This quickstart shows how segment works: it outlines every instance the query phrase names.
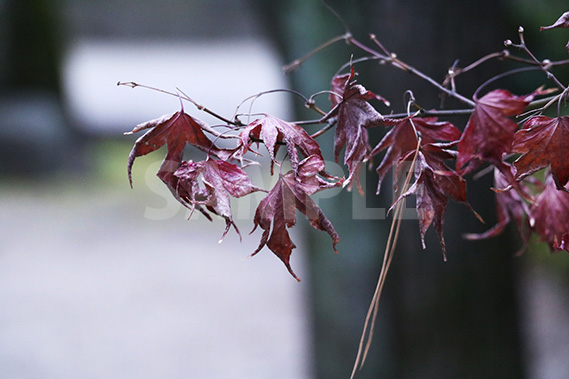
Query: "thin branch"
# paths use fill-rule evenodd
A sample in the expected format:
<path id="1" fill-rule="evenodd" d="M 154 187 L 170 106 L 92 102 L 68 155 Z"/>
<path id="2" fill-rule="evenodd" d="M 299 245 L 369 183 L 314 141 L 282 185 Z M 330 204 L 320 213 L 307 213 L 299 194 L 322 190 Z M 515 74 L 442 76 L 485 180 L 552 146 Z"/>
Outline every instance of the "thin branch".
<path id="1" fill-rule="evenodd" d="M 196 102 L 188 96 L 185 93 L 178 89 L 179 92 L 176 93 L 164 90 L 154 87 L 133 82 L 122 82 L 118 81 L 117 86 L 125 86 L 133 88 L 139 87 L 152 90 L 158 92 L 177 97 L 190 102 L 196 106 L 200 110 L 207 113 L 216 118 L 228 124 L 238 126 L 242 126 L 239 122 L 231 121 L 222 116 L 221 116 Z M 179 96 L 181 92 L 183 96 Z"/>
<path id="2" fill-rule="evenodd" d="M 474 109 L 467 109 L 445 110 L 427 110 L 420 108 L 416 116 L 420 117 L 439 116 L 460 116 L 473 114 L 472 113 Z M 384 115 L 385 117 L 393 119 L 404 118 L 409 117 L 409 113 L 399 113 L 395 114 Z"/>
<path id="3" fill-rule="evenodd" d="M 346 34 L 350 33 L 348 25 L 345 21 L 338 13 L 335 9 L 328 4 L 325 0 L 321 0 L 321 1 L 323 4 L 328 10 L 328 11 L 332 13 L 344 27 Z"/>
<path id="4" fill-rule="evenodd" d="M 452 90 L 455 91 L 454 84 L 454 79 L 459 75 L 467 72 L 471 70 L 492 59 L 498 58 L 499 59 L 508 56 L 508 50 L 503 50 L 505 51 L 492 53 L 485 56 L 472 63 L 464 68 L 456 67 L 456 63 L 450 68 L 447 76 L 443 82 L 444 87 L 450 81 L 452 85 Z"/>
<path id="5" fill-rule="evenodd" d="M 547 62 L 542 62 L 537 59 L 534 54 L 530 51 L 525 42 L 524 35 L 524 28 L 520 26 L 518 29 L 518 32 L 520 40 L 520 44 L 513 44 L 511 40 L 505 41 L 505 45 L 515 47 L 520 49 L 524 51 L 536 65 L 540 67 L 542 71 L 546 74 L 548 78 L 554 81 L 557 86 L 563 90 L 566 88 L 558 79 L 555 75 L 548 70 L 550 62 L 546 61 Z"/>
<path id="6" fill-rule="evenodd" d="M 321 124 L 323 123 L 322 119 L 313 119 L 311 120 L 304 120 L 292 121 L 292 123 L 293 123 L 300 126 L 305 125 L 314 125 Z"/>
<path id="7" fill-rule="evenodd" d="M 551 96 L 544 98 L 532 101 L 526 108 L 527 110 L 523 113 L 520 114 L 516 117 L 522 119 L 522 122 L 527 119 L 532 117 L 533 115 L 542 113 L 544 111 L 548 108 L 560 98 L 563 94 L 558 94 L 560 95 Z M 567 90 L 563 91 L 566 92 Z"/>
<path id="8" fill-rule="evenodd" d="M 391 56 L 387 56 L 363 44 L 351 36 L 346 40 L 350 43 L 370 54 L 384 60 L 388 63 L 395 67 L 412 74 L 426 81 L 441 91 L 459 100 L 464 103 L 474 107 L 475 103 L 471 100 L 445 87 L 424 73 L 398 59 L 396 55 L 392 53 Z"/>
<path id="9" fill-rule="evenodd" d="M 384 63 L 385 61 L 384 59 L 376 56 L 366 56 L 364 57 L 363 57 L 351 60 L 342 65 L 336 72 L 333 76 L 338 76 L 343 70 L 349 67 L 354 64 L 356 64 L 362 62 L 373 60 L 380 60 L 380 63 Z"/>
<path id="10" fill-rule="evenodd" d="M 313 139 L 322 135 L 335 126 L 337 121 L 335 118 L 329 120 L 327 125 L 321 129 L 310 136 Z"/>
<path id="11" fill-rule="evenodd" d="M 382 50 L 385 55 L 390 56 L 393 54 L 387 50 L 383 45 L 377 38 L 375 34 L 370 34 L 370 39 Z"/>
<path id="12" fill-rule="evenodd" d="M 532 71 L 538 70 L 540 68 L 536 67 L 523 67 L 519 68 L 504 72 L 489 79 L 480 85 L 475 91 L 473 95 L 473 99 L 478 99 L 478 95 L 482 89 L 492 83 L 505 77 L 523 72 Z"/>
<path id="13" fill-rule="evenodd" d="M 264 95 L 275 93 L 281 93 L 279 92 L 289 93 L 293 94 L 301 98 L 304 102 L 307 108 L 313 108 L 319 112 L 319 113 L 324 114 L 324 112 L 315 107 L 311 106 L 313 102 L 311 98 L 307 98 L 299 92 L 291 89 L 275 89 L 273 90 L 269 90 L 265 91 L 249 96 L 243 100 L 235 109 L 234 118 L 237 119 L 239 108 L 245 103 L 250 100 L 252 100 L 250 107 L 250 112 L 246 114 L 250 115 L 253 104 L 255 100 Z"/>
<path id="14" fill-rule="evenodd" d="M 343 40 L 347 41 L 351 37 L 351 33 L 347 32 L 345 34 L 337 36 L 327 41 L 316 48 L 309 53 L 302 57 L 284 66 L 283 67 L 284 73 L 288 73 L 295 70 L 305 61 L 317 53 L 335 43 Z"/>

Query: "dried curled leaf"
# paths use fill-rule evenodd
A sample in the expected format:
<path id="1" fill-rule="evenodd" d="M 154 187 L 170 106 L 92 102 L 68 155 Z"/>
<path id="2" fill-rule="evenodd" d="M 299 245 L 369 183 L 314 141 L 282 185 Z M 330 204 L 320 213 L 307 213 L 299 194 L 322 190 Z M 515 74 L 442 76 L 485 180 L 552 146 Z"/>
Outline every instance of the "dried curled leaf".
<path id="1" fill-rule="evenodd" d="M 349 175 L 345 183 L 351 191 L 352 181 L 356 183 L 359 192 L 363 194 L 359 179 L 359 173 L 363 164 L 371 150 L 368 140 L 368 133 L 367 128 L 376 126 L 383 120 L 383 116 L 372 107 L 368 101 L 372 99 L 379 99 L 387 103 L 384 99 L 365 89 L 362 85 L 356 84 L 353 66 L 350 74 L 335 77 L 332 81 L 332 94 L 330 98 L 333 108 L 322 120 L 336 116 L 337 122 L 334 144 L 334 151 L 335 161 L 339 160 L 340 152 L 345 145 L 344 162 L 348 167 Z"/>
<path id="2" fill-rule="evenodd" d="M 299 162 L 298 149 L 305 157 L 312 156 L 317 156 L 323 161 L 321 150 L 318 144 L 304 129 L 297 125 L 266 114 L 264 118 L 258 119 L 250 123 L 240 134 L 242 145 L 242 154 L 249 150 L 252 143 L 262 140 L 269 153 L 273 163 L 280 164 L 275 160 L 275 156 L 281 144 L 286 144 L 290 162 L 293 170 L 297 170 Z"/>
<path id="3" fill-rule="evenodd" d="M 531 209 L 531 215 L 530 224 L 533 230 L 539 235 L 542 240 L 548 244 L 551 250 L 564 250 L 569 252 L 569 192 L 558 190 L 554 178 L 549 174 L 546 179 L 544 190 L 538 195 Z"/>
<path id="4" fill-rule="evenodd" d="M 393 127 L 383 138 L 369 155 L 373 156 L 386 149 L 388 149 L 382 161 L 376 170 L 379 176 L 377 192 L 379 194 L 383 178 L 392 167 L 398 167 L 403 161 L 403 157 L 416 150 L 418 142 L 418 135 L 421 134 L 421 144 L 426 144 L 433 143 L 437 141 L 446 142 L 450 142 L 458 140 L 461 135 L 461 131 L 449 122 L 439 122 L 434 118 L 414 118 L 409 117 L 399 120 L 386 119 L 382 124 Z"/>
<path id="5" fill-rule="evenodd" d="M 225 236 L 232 225 L 240 236 L 238 229 L 233 221 L 230 204 L 230 196 L 238 198 L 257 191 L 265 191 L 253 185 L 245 172 L 237 166 L 225 161 L 209 159 L 201 162 L 184 161 L 173 175 L 178 179 L 175 187 L 177 198 L 192 210 L 196 208 L 205 213 L 205 211 L 199 206 L 204 205 L 211 213 L 223 217 L 226 222 L 226 228 L 221 239 Z M 201 176 L 201 184 L 198 180 Z"/>
<path id="6" fill-rule="evenodd" d="M 466 182 L 461 176 L 447 166 L 444 162 L 455 157 L 455 153 L 447 149 L 445 145 L 432 143 L 421 146 L 416 159 L 415 168 L 415 181 L 409 189 L 397 199 L 395 203 L 410 195 L 416 195 L 416 206 L 423 248 L 426 248 L 424 237 L 429 227 L 434 223 L 441 245 L 444 260 L 446 260 L 446 248 L 443 234 L 444 216 L 449 197 L 453 200 L 464 204 L 482 221 L 480 217 L 470 206 L 466 199 Z M 406 155 L 405 160 L 411 160 L 416 153 L 412 152 Z"/>
<path id="7" fill-rule="evenodd" d="M 518 193 L 515 189 L 511 188 L 504 191 L 500 190 L 496 192 L 496 209 L 497 221 L 496 225 L 486 231 L 487 232 L 477 234 L 473 233 L 464 234 L 465 239 L 474 240 L 485 239 L 499 235 L 510 222 L 513 221 L 522 240 L 522 246 L 517 253 L 518 255 L 524 252 L 529 242 L 529 238 L 531 234 L 530 221 L 529 223 L 531 213 L 523 196 Z M 494 169 L 494 187 L 499 189 L 508 187 L 509 183 L 509 179 L 498 169 Z M 524 193 L 530 193 L 523 184 L 519 184 Z M 512 173 L 509 177 L 513 176 Z"/>
<path id="8" fill-rule="evenodd" d="M 204 134 L 203 129 L 210 129 L 205 123 L 186 114 L 183 109 L 179 111 L 138 125 L 130 132 L 124 134 L 128 135 L 133 134 L 142 130 L 151 129 L 137 139 L 129 155 L 128 162 L 128 173 L 129 181 L 132 187 L 132 177 L 131 172 L 134 161 L 136 158 L 150 153 L 157 150 L 164 145 L 167 144 L 167 153 L 160 171 L 162 172 L 161 179 L 173 190 L 171 186 L 170 179 L 167 174 L 174 172 L 182 161 L 185 146 L 189 144 L 213 156 L 223 159 L 227 159 L 231 152 L 217 148 L 211 140 Z"/>
<path id="9" fill-rule="evenodd" d="M 277 182 L 264 199 L 260 202 L 255 214 L 253 231 L 259 226 L 264 230 L 258 247 L 252 255 L 256 254 L 266 245 L 285 265 L 290 273 L 295 279 L 300 280 L 293 271 L 290 265 L 290 256 L 295 246 L 291 239 L 287 229 L 293 227 L 296 223 L 296 209 L 307 217 L 312 227 L 327 232 L 332 239 L 334 252 L 339 241 L 339 237 L 330 221 L 325 216 L 320 208 L 309 196 L 324 189 L 341 185 L 343 180 L 331 183 L 315 177 L 316 173 L 323 169 L 318 157 L 309 157 L 299 163 L 298 174 L 291 170 L 285 174 L 280 176 Z"/>

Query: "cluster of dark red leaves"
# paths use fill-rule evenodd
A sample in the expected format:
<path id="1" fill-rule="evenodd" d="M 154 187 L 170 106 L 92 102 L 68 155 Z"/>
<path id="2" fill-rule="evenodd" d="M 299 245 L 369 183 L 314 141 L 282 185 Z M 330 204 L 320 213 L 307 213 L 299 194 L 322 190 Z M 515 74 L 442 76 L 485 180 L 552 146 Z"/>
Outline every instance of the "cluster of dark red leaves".
<path id="1" fill-rule="evenodd" d="M 238 198 L 257 191 L 268 192 L 266 197 L 260 202 L 255 214 L 253 231 L 259 226 L 263 231 L 260 244 L 253 255 L 266 246 L 281 259 L 291 274 L 298 280 L 289 263 L 291 253 L 295 247 L 287 230 L 296 224 L 296 209 L 304 214 L 314 228 L 327 232 L 331 236 L 334 252 L 340 239 L 331 223 L 310 196 L 322 190 L 342 185 L 345 180 L 326 174 L 324 159 L 317 142 L 301 127 L 268 115 L 251 123 L 243 129 L 238 137 L 239 146 L 232 150 L 218 148 L 203 132 L 212 130 L 206 124 L 188 115 L 183 110 L 136 126 L 130 134 L 150 128 L 144 135 L 137 139 L 128 159 L 128 175 L 132 186 L 131 170 L 135 159 L 167 145 L 166 156 L 157 175 L 166 184 L 176 199 L 192 211 L 196 209 L 211 220 L 210 213 L 222 217 L 227 223 L 222 239 L 232 226 L 240 233 L 233 221 L 230 204 L 231 197 Z M 253 144 L 262 141 L 271 156 L 271 174 L 273 164 L 281 165 L 276 159 L 279 146 L 286 145 L 291 168 L 286 174 L 279 173 L 279 179 L 272 189 L 267 191 L 254 185 L 243 169 L 229 160 L 240 161 Z M 187 144 L 207 153 L 206 160 L 195 162 L 182 160 Z"/>
<path id="2" fill-rule="evenodd" d="M 498 224 L 485 233 L 466 235 L 470 240 L 498 235 L 511 220 L 517 226 L 525 245 L 533 231 L 554 250 L 569 250 L 569 117 L 550 118 L 543 116 L 532 117 L 520 128 L 512 118 L 522 113 L 530 102 L 543 92 L 538 91 L 524 96 L 517 96 L 503 90 L 495 90 L 475 101 L 475 107 L 463 133 L 449 122 L 414 116 L 397 119 L 383 116 L 370 104 L 371 100 L 387 101 L 356 83 L 353 67 L 349 74 L 336 76 L 331 83 L 331 109 L 321 122 L 335 119 L 334 157 L 338 161 L 343 148 L 348 174 L 346 180 L 326 174 L 324 160 L 318 143 L 299 125 L 267 115 L 243 127 L 236 139 L 239 145 L 233 150 L 219 148 L 205 133 L 211 132 L 209 126 L 181 111 L 137 126 L 128 134 L 150 129 L 135 142 L 128 160 L 128 174 L 132 185 L 131 170 L 135 159 L 167 145 L 166 156 L 157 174 L 178 200 L 192 211 L 196 209 L 211 219 L 210 213 L 219 216 L 226 222 L 224 237 L 232 226 L 239 232 L 232 218 L 230 200 L 258 191 L 268 192 L 255 211 L 253 232 L 258 227 L 263 230 L 260 242 L 253 255 L 266 246 L 283 262 L 291 274 L 298 280 L 290 265 L 290 256 L 295 246 L 287 230 L 296 224 L 296 210 L 301 211 L 314 228 L 328 233 L 335 252 L 339 237 L 331 223 L 310 196 L 322 190 L 343 185 L 350 189 L 354 181 L 362 194 L 359 178 L 362 165 L 383 152 L 383 158 L 377 167 L 379 192 L 385 175 L 393 169 L 395 179 L 407 175 L 404 170 L 412 168 L 410 185 L 402 189 L 395 188 L 395 193 L 399 193 L 396 203 L 411 195 L 415 196 L 420 233 L 424 249 L 424 235 L 432 224 L 439 236 L 443 254 L 446 259 L 443 234 L 445 213 L 449 199 L 465 204 L 478 217 L 467 201 L 465 176 L 483 165 L 494 165 Z M 262 143 L 271 157 L 271 175 L 275 164 L 280 167 L 278 180 L 270 190 L 264 190 L 254 185 L 238 162 L 242 162 L 245 154 Z M 182 160 L 187 144 L 206 153 L 205 160 L 195 162 Z M 372 127 L 390 128 L 374 148 L 369 144 L 368 129 Z M 284 144 L 291 169 L 284 174 L 276 154 Z M 543 183 L 537 182 L 531 175 L 544 168 L 545 172 Z M 519 155 L 513 164 L 505 160 L 513 154 Z"/>

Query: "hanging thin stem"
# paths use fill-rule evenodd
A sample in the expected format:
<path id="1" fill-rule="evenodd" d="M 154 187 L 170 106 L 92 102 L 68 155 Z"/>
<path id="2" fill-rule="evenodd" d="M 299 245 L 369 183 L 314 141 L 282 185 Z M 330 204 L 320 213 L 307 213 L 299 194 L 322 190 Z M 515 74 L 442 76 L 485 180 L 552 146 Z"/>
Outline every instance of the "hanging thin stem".
<path id="1" fill-rule="evenodd" d="M 401 216 L 404 208 L 404 202 L 401 198 L 396 206 L 384 253 L 384 257 L 380 273 L 374 294 L 367 313 L 358 349 L 358 351 L 350 378 L 351 379 L 355 377 L 356 372 L 362 368 L 364 364 L 371 345 L 374 330 L 379 308 L 379 302 L 390 266 L 392 261 L 398 239 L 402 218 Z M 421 143 L 420 137 L 417 142 L 417 145 L 414 157 L 411 163 L 410 169 L 406 177 L 401 193 L 405 193 L 408 189 L 410 185 Z"/>

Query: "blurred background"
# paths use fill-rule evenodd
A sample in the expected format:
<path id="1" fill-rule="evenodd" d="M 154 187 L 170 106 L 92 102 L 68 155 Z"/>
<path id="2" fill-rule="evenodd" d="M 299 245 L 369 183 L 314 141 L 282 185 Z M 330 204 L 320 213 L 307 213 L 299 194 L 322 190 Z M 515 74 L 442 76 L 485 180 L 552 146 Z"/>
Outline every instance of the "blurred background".
<path id="1" fill-rule="evenodd" d="M 302 283 L 291 278 L 279 260 L 266 249 L 250 259 L 261 232 L 248 235 L 257 198 L 254 194 L 232 205 L 244 241 L 232 232 L 218 245 L 224 226 L 220 219 L 210 223 L 194 214 L 191 221 L 155 175 L 162 159 L 160 152 L 136 159 L 132 191 L 126 177 L 126 160 L 136 136 L 122 136 L 137 124 L 180 109 L 179 98 L 140 88 L 117 87 L 117 82 L 132 81 L 174 92 L 177 88 L 216 112 L 230 118 L 244 98 L 274 88 L 292 88 L 308 95 L 328 88 L 331 77 L 355 50 L 341 43 L 316 55 L 288 76 L 280 68 L 345 30 L 343 24 L 318 0 L 176 0 L 165 2 L 154 0 L 0 0 L 0 378 L 348 378 L 355 358 L 365 316 L 378 276 L 390 221 L 352 217 L 356 205 L 367 209 L 390 208 L 390 191 L 375 197 L 375 171 L 363 175 L 367 197 L 348 192 L 318 201 L 340 234 L 339 255 L 332 254 L 328 235 L 312 230 L 301 219 L 294 236 L 297 246 L 291 262 Z M 552 254 L 536 241 L 522 257 L 513 257 L 521 245 L 512 230 L 493 240 L 464 243 L 460 233 L 483 231 L 496 221 L 489 177 L 469 183 L 471 205 L 487 220 L 482 226 L 463 207 L 450 204 L 445 228 L 449 262 L 443 263 L 435 233 L 428 232 L 427 251 L 421 251 L 416 220 L 406 221 L 381 302 L 374 342 L 367 363 L 356 378 L 566 378 L 569 371 L 569 318 L 569 261 L 566 254 Z M 328 0 L 360 41 L 372 33 L 405 61 L 440 80 L 456 59 L 463 66 L 489 53 L 502 50 L 505 38 L 516 41 L 518 24 L 526 27 L 526 41 L 537 56 L 565 60 L 567 35 L 563 29 L 540 34 L 538 26 L 552 24 L 565 10 L 556 1 L 502 0 L 452 1 Z M 364 85 L 390 100 L 396 113 L 404 110 L 403 92 L 410 87 L 425 108 L 439 105 L 434 90 L 405 74 L 369 63 L 357 67 Z M 314 118 L 297 98 L 280 93 L 246 102 L 239 111 L 265 112 L 287 119 Z M 459 81 L 459 90 L 469 97 L 481 82 L 510 67 L 508 62 L 491 62 Z M 535 78 L 498 83 L 522 94 L 544 83 L 537 74 Z M 186 102 L 184 110 L 214 126 L 220 122 Z M 261 167 L 248 170 L 257 185 L 268 187 L 272 179 L 262 175 Z M 331 152 L 332 135 L 322 136 L 323 151 Z M 466 121 L 457 117 L 455 124 L 461 128 Z"/>

